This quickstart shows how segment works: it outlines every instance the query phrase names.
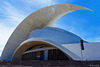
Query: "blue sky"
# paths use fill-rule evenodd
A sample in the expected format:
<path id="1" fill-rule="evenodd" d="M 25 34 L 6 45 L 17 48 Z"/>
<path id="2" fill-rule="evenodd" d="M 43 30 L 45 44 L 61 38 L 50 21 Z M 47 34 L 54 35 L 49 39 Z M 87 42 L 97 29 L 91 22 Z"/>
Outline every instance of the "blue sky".
<path id="1" fill-rule="evenodd" d="M 22 20 L 33 12 L 43 7 L 55 4 L 72 4 L 79 5 L 85 7 L 86 7 L 95 11 L 96 11 L 95 13 L 90 11 L 83 11 L 81 10 L 72 12 L 64 16 L 57 21 L 54 25 L 54 27 L 56 27 L 64 29 L 69 31 L 81 37 L 87 41 L 92 42 L 99 42 L 100 40 L 100 22 L 99 18 L 100 14 L 99 11 L 100 13 L 99 5 L 100 7 L 100 0 L 0 0 L 0 55 L 7 41 L 11 34 L 18 25 Z"/>

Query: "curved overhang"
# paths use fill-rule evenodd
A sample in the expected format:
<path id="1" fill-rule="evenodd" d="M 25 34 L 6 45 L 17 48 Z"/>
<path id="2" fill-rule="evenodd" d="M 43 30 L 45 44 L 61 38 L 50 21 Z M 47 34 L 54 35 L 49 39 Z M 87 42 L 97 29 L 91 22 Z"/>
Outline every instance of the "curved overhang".
<path id="1" fill-rule="evenodd" d="M 72 33 L 65 30 L 59 29 L 60 28 L 50 27 L 44 27 L 46 28 L 38 29 L 34 30 L 30 32 L 28 39 L 33 38 L 48 38 L 48 39 L 58 43 L 61 44 L 69 44 L 76 43 L 80 43 L 80 40 L 84 40 L 83 39 L 76 35 Z"/>
<path id="2" fill-rule="evenodd" d="M 56 5 L 48 6 L 40 9 L 36 11 L 23 20 L 19 25 L 14 31 L 8 41 L 2 53 L 1 58 L 3 60 L 10 58 L 11 58 L 16 49 L 19 45 L 20 44 L 27 39 L 29 35 L 32 30 L 39 29 L 47 26 L 51 26 L 61 17 L 70 12 L 77 10 L 88 10 L 92 11 L 92 10 L 81 6 L 69 4 L 58 4 Z M 54 8 L 54 11 L 52 11 L 52 8 Z"/>
<path id="3" fill-rule="evenodd" d="M 30 39 L 29 39 L 20 44 L 20 45 L 16 50 L 13 55 L 12 60 L 13 61 L 20 61 L 22 57 L 22 54 L 29 48 L 33 46 L 39 45 L 40 43 L 40 45 L 43 44 L 52 46 L 57 48 L 66 54 L 69 59 L 76 60 L 81 60 L 81 57 L 78 56 L 69 50 L 62 46 L 62 45 L 55 42 L 51 40 L 44 38 L 32 38 Z"/>

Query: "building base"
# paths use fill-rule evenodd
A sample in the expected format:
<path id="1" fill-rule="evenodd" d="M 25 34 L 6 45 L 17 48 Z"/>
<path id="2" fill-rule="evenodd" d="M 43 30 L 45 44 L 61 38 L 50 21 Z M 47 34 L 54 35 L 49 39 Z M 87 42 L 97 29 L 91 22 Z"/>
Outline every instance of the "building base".
<path id="1" fill-rule="evenodd" d="M 72 61 L 58 60 L 57 61 L 55 60 L 51 61 L 21 61 L 11 62 L 7 62 L 3 61 L 5 62 L 0 62 L 0 67 L 100 67 L 100 61 Z"/>

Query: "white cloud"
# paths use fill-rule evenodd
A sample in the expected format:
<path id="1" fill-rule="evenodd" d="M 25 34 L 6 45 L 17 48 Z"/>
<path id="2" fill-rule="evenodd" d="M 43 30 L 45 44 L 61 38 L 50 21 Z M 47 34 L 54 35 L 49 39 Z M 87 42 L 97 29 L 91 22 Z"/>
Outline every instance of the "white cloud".
<path id="1" fill-rule="evenodd" d="M 12 6 L 10 3 L 6 2 L 5 1 L 4 5 L 0 6 L 0 16 L 1 14 L 0 21 L 0 55 L 1 53 L 1 52 L 3 49 L 6 43 L 13 31 L 16 27 L 25 17 L 26 16 L 22 13 L 23 12 L 19 10 Z M 2 19 L 2 17 L 3 17 L 3 18 Z"/>
<path id="2" fill-rule="evenodd" d="M 96 37 L 92 38 L 94 37 L 90 38 L 85 39 L 90 42 L 100 42 L 100 36 Z"/>
<path id="3" fill-rule="evenodd" d="M 19 10 L 14 7 L 9 3 L 8 2 L 5 2 L 5 5 L 1 6 L 1 9 L 0 10 L 1 12 L 4 15 L 5 19 L 1 20 L 0 22 L 6 22 L 7 23 L 8 22 L 8 23 L 10 23 L 15 25 L 17 24 L 18 26 L 19 22 L 21 22 L 24 19 L 25 16 L 22 14 L 22 11 Z M 9 20 L 10 22 L 8 22 Z M 7 22 L 6 21 L 7 21 Z M 17 22 L 17 23 L 16 23 Z"/>
<path id="4" fill-rule="evenodd" d="M 52 5 L 58 2 L 54 1 L 56 0 L 23 0 L 23 2 L 24 2 L 31 5 L 32 7 L 32 5 L 36 6 L 40 6 L 38 7 L 43 6 L 47 6 Z"/>
<path id="5" fill-rule="evenodd" d="M 64 21 L 60 20 L 56 22 L 53 26 L 54 27 L 58 27 L 65 30 L 72 32 L 74 32 L 74 30 L 75 28 L 71 26 L 66 25 L 58 22 L 62 21 L 62 22 Z"/>

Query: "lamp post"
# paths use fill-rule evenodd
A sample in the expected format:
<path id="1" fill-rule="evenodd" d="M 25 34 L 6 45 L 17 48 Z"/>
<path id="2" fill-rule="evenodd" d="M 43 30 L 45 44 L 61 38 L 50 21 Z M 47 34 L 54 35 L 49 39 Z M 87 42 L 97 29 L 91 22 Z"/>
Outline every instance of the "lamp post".
<path id="1" fill-rule="evenodd" d="M 83 40 L 80 40 L 81 51 L 81 54 L 82 62 L 84 57 L 83 56 L 83 52 L 82 52 L 84 49 L 84 47 Z"/>

